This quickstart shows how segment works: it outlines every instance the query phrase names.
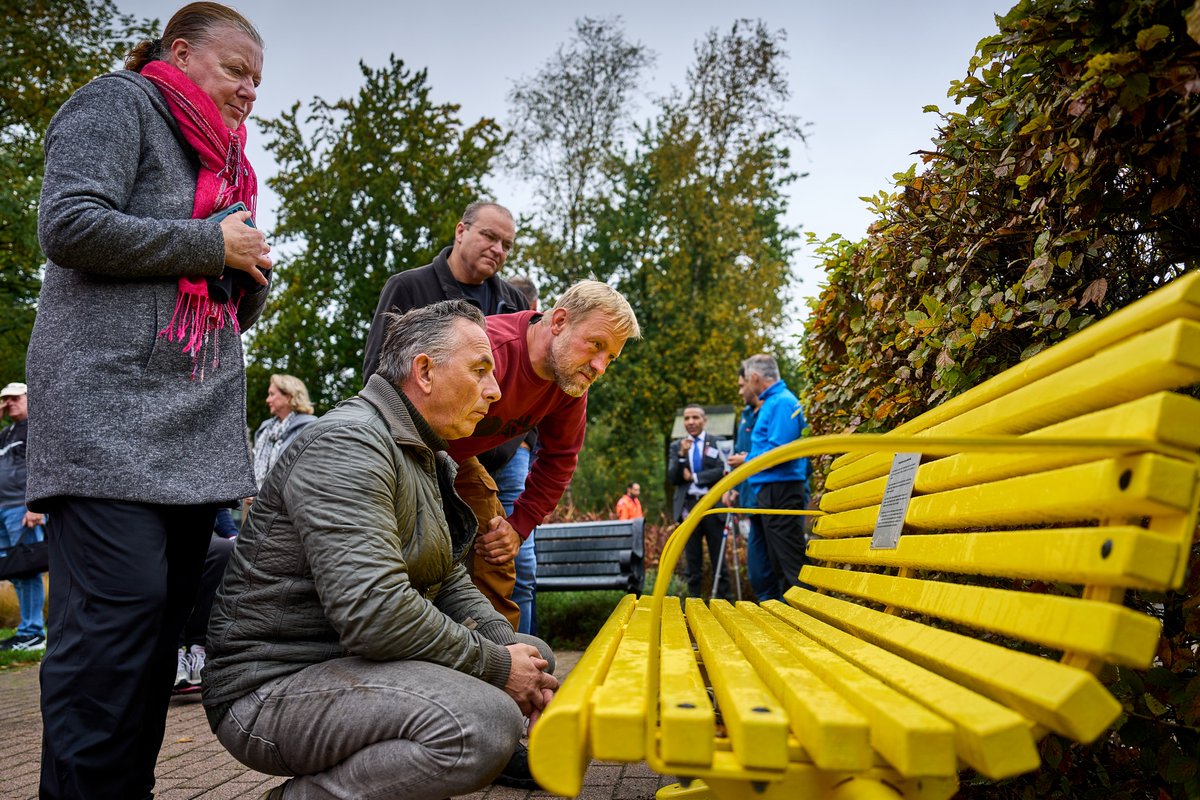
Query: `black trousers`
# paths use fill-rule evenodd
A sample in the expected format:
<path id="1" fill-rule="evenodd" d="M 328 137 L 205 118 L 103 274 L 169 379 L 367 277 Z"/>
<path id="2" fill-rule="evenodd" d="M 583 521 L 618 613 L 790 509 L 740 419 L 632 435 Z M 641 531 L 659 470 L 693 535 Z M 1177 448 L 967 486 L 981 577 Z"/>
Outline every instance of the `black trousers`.
<path id="1" fill-rule="evenodd" d="M 143 800 L 152 796 L 156 759 L 162 743 L 181 630 L 195 600 L 215 517 L 215 506 L 164 506 L 73 497 L 56 501 L 48 517 L 50 548 L 50 607 L 47 648 L 40 672 L 43 733 L 40 798 Z"/>
<path id="2" fill-rule="evenodd" d="M 214 534 L 210 538 L 200 583 L 194 606 L 185 623 L 181 644 L 185 646 L 196 645 L 205 646 L 208 621 L 215 595 L 220 585 L 227 564 L 235 546 L 235 540 L 221 537 Z"/>
<path id="3" fill-rule="evenodd" d="M 772 568 L 779 579 L 782 592 L 792 586 L 804 586 L 799 579 L 799 573 L 805 562 L 805 540 L 802 516 L 760 515 L 761 526 Z M 806 482 L 797 480 L 766 483 L 758 486 L 756 506 L 763 509 L 805 509 L 807 501 Z"/>
<path id="4" fill-rule="evenodd" d="M 704 547 L 707 543 L 709 557 L 714 573 L 717 568 L 724 528 L 725 515 L 715 514 L 703 517 L 684 546 L 686 578 L 689 596 L 696 597 L 705 597 L 711 585 L 704 586 Z M 728 569 L 722 567 L 717 586 L 717 597 L 731 599 Z M 692 510 L 699 498 L 689 496 L 684 503 L 684 512 Z"/>

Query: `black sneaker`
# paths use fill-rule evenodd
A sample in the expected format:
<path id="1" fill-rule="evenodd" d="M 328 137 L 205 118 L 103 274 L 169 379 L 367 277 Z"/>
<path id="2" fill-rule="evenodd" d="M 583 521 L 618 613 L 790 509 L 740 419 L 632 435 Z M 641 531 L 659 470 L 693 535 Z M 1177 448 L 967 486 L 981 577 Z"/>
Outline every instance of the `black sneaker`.
<path id="1" fill-rule="evenodd" d="M 1 645 L 4 650 L 13 651 L 37 651 L 44 650 L 46 645 L 46 636 L 35 634 L 20 636 L 14 636 L 7 640 Z"/>
<path id="2" fill-rule="evenodd" d="M 0 640 L 0 651 L 7 651 L 11 649 L 13 644 L 17 641 L 18 637 L 15 635 Z"/>
<path id="3" fill-rule="evenodd" d="M 528 760 L 528 751 L 526 745 L 518 743 L 517 748 L 500 774 L 492 783 L 508 787 L 530 791 L 536 790 L 540 788 L 530 771 Z"/>

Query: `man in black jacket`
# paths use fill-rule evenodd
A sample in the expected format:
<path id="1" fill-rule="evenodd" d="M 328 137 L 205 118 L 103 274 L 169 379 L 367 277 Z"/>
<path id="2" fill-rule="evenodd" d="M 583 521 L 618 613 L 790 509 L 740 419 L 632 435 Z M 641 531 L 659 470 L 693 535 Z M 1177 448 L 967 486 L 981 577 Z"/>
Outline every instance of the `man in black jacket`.
<path id="1" fill-rule="evenodd" d="M 511 212 L 497 203 L 481 201 L 468 206 L 455 229 L 454 243 L 441 251 L 432 263 L 393 275 L 382 290 L 365 346 L 364 355 L 363 384 L 374 374 L 386 329 L 385 312 L 401 313 L 445 300 L 463 299 L 479 307 L 485 316 L 528 310 L 529 306 L 523 294 L 497 275 L 514 246 L 515 225 Z"/>
<path id="2" fill-rule="evenodd" d="M 688 405 L 684 410 L 683 421 L 687 436 L 673 442 L 668 454 L 668 480 L 675 488 L 673 511 L 675 521 L 683 521 L 700 498 L 725 474 L 726 466 L 715 439 L 705 432 L 707 418 L 705 410 L 697 405 Z M 724 515 L 710 515 L 701 520 L 685 546 L 686 574 L 689 596 L 703 597 L 703 549 L 706 543 L 714 571 L 718 568 L 724 525 Z M 717 590 L 718 597 L 731 598 L 727 570 L 721 570 Z"/>

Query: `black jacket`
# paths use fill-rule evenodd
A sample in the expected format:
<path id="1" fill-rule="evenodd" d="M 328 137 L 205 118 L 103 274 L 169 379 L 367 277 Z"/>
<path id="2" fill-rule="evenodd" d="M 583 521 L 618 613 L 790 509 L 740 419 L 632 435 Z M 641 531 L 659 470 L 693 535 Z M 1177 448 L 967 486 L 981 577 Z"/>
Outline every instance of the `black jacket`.
<path id="1" fill-rule="evenodd" d="M 685 481 L 683 475 L 684 468 L 689 466 L 686 459 L 678 455 L 681 439 L 672 441 L 668 453 L 668 479 L 671 484 L 676 486 L 673 505 L 674 519 L 678 521 L 682 515 L 691 481 Z M 719 481 L 725 472 L 726 466 L 715 437 L 705 430 L 704 437 L 704 450 L 701 461 L 701 468 L 696 477 L 696 482 L 699 487 L 707 489 Z"/>
<path id="2" fill-rule="evenodd" d="M 376 369 L 386 330 L 385 313 L 390 311 L 400 313 L 450 299 L 468 300 L 450 270 L 447 259 L 453 247 L 445 247 L 432 263 L 396 274 L 389 278 L 381 293 L 364 349 L 363 385 Z M 505 281 L 494 275 L 485 282 L 490 287 L 493 307 L 481 309 L 486 316 L 528 310 L 528 303 L 523 294 Z"/>
<path id="3" fill-rule="evenodd" d="M 27 420 L 22 420 L 0 430 L 0 506 L 21 505 L 25 503 L 27 476 L 26 458 Z"/>

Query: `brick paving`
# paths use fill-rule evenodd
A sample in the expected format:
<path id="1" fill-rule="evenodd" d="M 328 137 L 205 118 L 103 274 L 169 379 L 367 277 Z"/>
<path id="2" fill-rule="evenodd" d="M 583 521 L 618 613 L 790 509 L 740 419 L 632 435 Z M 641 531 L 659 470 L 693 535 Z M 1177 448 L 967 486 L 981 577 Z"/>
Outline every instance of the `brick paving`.
<path id="1" fill-rule="evenodd" d="M 163 746 L 158 760 L 155 797 L 164 800 L 223 800 L 256 799 L 264 792 L 282 781 L 279 777 L 257 773 L 231 758 L 209 730 L 198 695 L 172 698 Z M 6 800 L 31 800 L 37 796 L 42 726 L 38 706 L 38 671 L 32 666 L 0 670 L 0 718 L 4 734 L 0 741 L 0 799 Z M 650 771 L 646 765 L 593 762 L 587 774 L 581 798 L 588 800 L 652 800 L 657 789 L 673 782 Z M 542 791 L 531 792 L 497 786 L 463 797 L 459 800 L 529 800 L 554 796 Z M 557 673 L 563 678 L 577 661 L 580 653 L 559 653 Z"/>

